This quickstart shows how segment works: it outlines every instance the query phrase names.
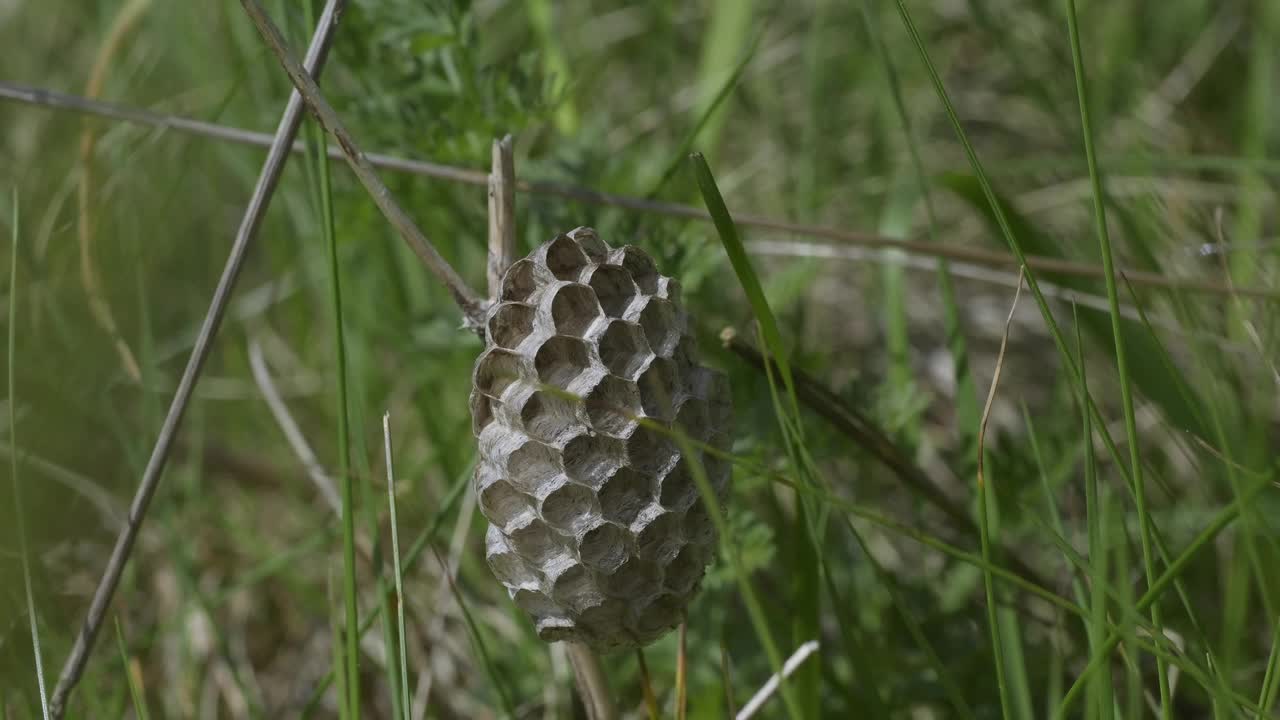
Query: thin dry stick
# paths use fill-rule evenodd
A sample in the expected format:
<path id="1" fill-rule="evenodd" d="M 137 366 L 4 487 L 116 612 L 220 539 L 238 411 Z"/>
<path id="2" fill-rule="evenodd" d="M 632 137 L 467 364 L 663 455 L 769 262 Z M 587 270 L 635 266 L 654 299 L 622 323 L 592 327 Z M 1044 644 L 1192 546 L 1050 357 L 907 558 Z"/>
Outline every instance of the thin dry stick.
<path id="1" fill-rule="evenodd" d="M 765 703 L 777 692 L 781 679 L 791 676 L 802 662 L 819 649 L 819 644 L 817 640 L 811 640 L 801 645 L 784 664 L 781 673 L 772 675 L 769 679 L 748 702 L 736 716 L 736 720 L 747 720 L 755 715 Z"/>
<path id="2" fill-rule="evenodd" d="M 0 98 L 35 105 L 96 115 L 117 120 L 193 134 L 231 142 L 267 147 L 273 139 L 268 134 L 115 104 L 13 83 L 0 82 Z M 1007 252 L 937 244 L 928 241 L 893 238 L 871 233 L 793 222 L 747 213 L 733 213 L 738 225 L 760 228 L 798 236 L 817 237 L 840 244 L 872 248 L 895 248 L 911 255 L 954 260 L 996 267 L 1017 268 L 1017 260 Z M 567 198 L 572 201 L 708 222 L 710 215 L 703 208 L 603 192 L 588 188 L 546 181 L 516 180 L 516 191 Z M 474 185 L 488 185 L 488 173 L 449 165 L 374 153 L 364 155 L 369 164 L 384 169 Z M 1173 278 L 1150 272 L 1122 270 L 1135 285 L 1223 295 L 1231 294 L 1223 283 L 1189 278 Z M 1027 261 L 1030 269 L 1070 276 L 1105 278 L 1105 271 L 1098 265 L 1029 254 Z M 1238 295 L 1280 302 L 1280 292 L 1267 288 L 1248 287 L 1236 289 Z M 338 146 L 329 146 L 326 153 L 333 159 L 345 159 L 344 151 Z M 291 149 L 296 152 L 304 151 L 300 144 Z"/>
<path id="3" fill-rule="evenodd" d="M 315 453 L 298 426 L 278 390 L 267 366 L 260 342 L 256 337 L 250 339 L 248 353 L 250 368 L 255 381 L 277 423 L 294 453 L 302 463 L 310 479 L 335 514 L 341 515 L 341 501 L 334 479 L 326 472 Z"/>
<path id="4" fill-rule="evenodd" d="M 141 383 L 141 372 L 134 354 L 119 329 L 109 302 L 102 290 L 101 281 L 93 261 L 92 247 L 94 236 L 92 207 L 93 163 L 97 137 L 93 127 L 87 125 L 82 131 L 79 150 L 81 169 L 78 185 L 78 234 L 81 280 L 87 296 L 91 313 L 95 320 L 112 341 L 125 372 L 134 383 Z M 95 60 L 85 92 L 89 98 L 96 98 L 102 91 L 111 61 L 150 5 L 150 0 L 130 0 L 118 12 Z"/>
<path id="5" fill-rule="evenodd" d="M 981 417 L 977 441 L 978 448 L 977 467 L 977 482 L 980 487 L 985 484 L 984 466 L 985 444 L 985 435 L 999 382 L 1000 378 L 1012 321 L 1020 296 L 1024 270 L 1019 271 L 1019 281 L 1006 321 L 997 358 L 992 380 Z"/>
<path id="6" fill-rule="evenodd" d="M 589 720 L 617 720 L 618 714 L 612 698 L 607 690 L 607 681 L 598 657 L 595 652 L 585 645 L 574 642 L 566 642 L 569 657 Z"/>
<path id="7" fill-rule="evenodd" d="M 257 0 L 241 0 L 241 4 L 303 98 L 307 106 L 320 124 L 337 142 L 357 178 L 386 218 L 429 270 L 441 281 L 461 310 L 468 325 L 479 328 L 482 324 L 485 304 L 440 254 L 396 201 L 323 95 L 311 76 L 290 52 L 281 34 Z"/>
<path id="8" fill-rule="evenodd" d="M 492 167 L 488 182 L 488 218 L 489 222 L 487 278 L 490 300 L 496 302 L 500 294 L 502 277 L 515 258 L 516 250 L 515 211 L 515 179 L 512 136 L 507 135 L 500 140 L 494 140 L 492 147 Z"/>
<path id="9" fill-rule="evenodd" d="M 748 250 L 754 254 L 779 256 L 836 259 L 858 262 L 898 263 L 911 270 L 932 273 L 937 273 L 937 259 L 907 255 L 903 256 L 856 246 L 844 246 L 827 243 L 812 243 L 791 241 L 756 240 L 747 243 Z M 1146 318 L 1151 324 L 1181 337 L 1211 342 L 1226 351 L 1255 357 L 1255 348 L 1214 333 L 1201 331 L 1189 331 L 1171 319 L 1157 315 Z M 1017 287 L 1019 274 L 971 263 L 958 262 L 949 264 L 948 270 L 953 276 L 975 281 L 1008 287 Z M 1056 283 L 1040 280 L 1042 293 L 1048 298 L 1109 313 L 1108 298 L 1097 294 L 1077 291 Z M 1135 305 L 1122 304 L 1119 311 L 1124 317 L 1136 322 L 1142 321 L 1142 315 Z"/>
<path id="10" fill-rule="evenodd" d="M 682 619 L 678 631 L 675 700 L 676 720 L 684 720 L 687 716 L 687 676 L 688 672 L 687 653 L 687 616 Z"/>
<path id="11" fill-rule="evenodd" d="M 651 676 L 643 652 L 643 648 L 636 648 L 636 656 L 639 670 L 642 696 L 649 720 L 659 720 L 660 714 L 656 697 L 652 685 Z"/>
<path id="12" fill-rule="evenodd" d="M 82 675 L 108 607 L 130 555 L 143 520 L 170 454 L 181 422 L 220 325 L 250 243 L 255 235 L 288 155 L 302 117 L 302 102 L 297 92 L 291 95 L 277 130 L 276 136 L 251 197 L 211 303 L 130 507 L 127 523 L 118 537 L 74 645 L 62 670 L 51 701 L 51 717 L 60 719 L 65 712 L 69 696 Z M 320 72 L 344 0 L 328 0 L 312 38 L 306 61 L 313 72 Z"/>

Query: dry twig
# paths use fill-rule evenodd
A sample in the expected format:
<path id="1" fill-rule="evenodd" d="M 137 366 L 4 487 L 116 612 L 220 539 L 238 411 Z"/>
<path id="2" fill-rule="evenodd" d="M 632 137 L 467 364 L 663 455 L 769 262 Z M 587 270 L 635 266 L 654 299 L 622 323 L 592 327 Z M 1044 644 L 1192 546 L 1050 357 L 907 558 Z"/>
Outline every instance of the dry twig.
<path id="1" fill-rule="evenodd" d="M 485 304 L 440 254 L 393 197 L 351 135 L 326 100 L 312 77 L 291 53 L 280 32 L 257 0 L 241 0 L 242 5 L 259 32 L 287 73 L 309 109 L 320 124 L 337 142 L 350 167 L 381 212 L 429 270 L 437 277 L 450 293 L 470 327 L 481 327 Z"/>
<path id="2" fill-rule="evenodd" d="M 231 142 L 266 147 L 273 140 L 269 134 L 93 100 L 69 94 L 0 81 L 0 99 L 4 99 L 111 118 L 117 120 L 193 134 Z M 736 224 L 798 236 L 819 238 L 840 246 L 895 249 L 911 255 L 1013 269 L 1019 267 L 1016 258 L 1004 251 L 940 244 L 925 240 L 901 239 L 865 232 L 789 221 L 748 213 L 733 213 Z M 576 202 L 622 208 L 627 210 L 708 222 L 710 217 L 703 208 L 610 193 L 588 188 L 547 181 L 517 180 L 514 188 L 520 192 L 561 197 Z M 370 166 L 472 185 L 488 185 L 488 172 L 370 152 L 364 156 Z M 1221 282 L 1191 278 L 1175 278 L 1152 272 L 1121 270 L 1134 285 L 1229 296 L 1232 292 Z M 1104 270 L 1096 264 L 1032 255 L 1026 257 L 1030 269 L 1058 275 L 1095 278 L 1105 278 Z M 1236 289 L 1236 294 L 1273 302 L 1280 301 L 1280 293 L 1270 288 L 1250 287 Z M 335 145 L 326 149 L 330 158 L 344 159 L 344 151 Z M 292 151 L 303 152 L 300 143 Z"/>

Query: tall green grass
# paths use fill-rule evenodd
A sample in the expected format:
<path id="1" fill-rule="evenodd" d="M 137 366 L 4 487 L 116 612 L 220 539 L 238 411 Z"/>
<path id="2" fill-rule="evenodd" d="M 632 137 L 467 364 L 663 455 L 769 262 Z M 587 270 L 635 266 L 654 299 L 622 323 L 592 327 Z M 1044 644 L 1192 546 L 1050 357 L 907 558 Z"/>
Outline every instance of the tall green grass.
<path id="1" fill-rule="evenodd" d="M 690 719 L 721 717 L 751 696 L 801 642 L 822 642 L 759 717 L 1272 717 L 1280 700 L 1280 583 L 1274 427 L 1275 301 L 1145 287 L 1112 273 L 1086 279 L 1030 269 L 1028 287 L 1039 313 L 1016 316 L 980 457 L 980 403 L 1013 289 L 972 281 L 976 268 L 870 251 L 859 261 L 827 259 L 808 237 L 732 224 L 741 212 L 990 250 L 1269 289 L 1276 284 L 1274 84 L 1278 11 L 1268 2 L 1231 8 L 1204 0 L 1116 5 L 979 0 L 954 5 L 855 3 L 557 4 L 354 2 L 341 21 L 324 91 L 366 148 L 483 170 L 493 136 L 516 134 L 521 180 L 548 180 L 712 208 L 715 226 L 522 191 L 518 194 L 520 251 L 576 225 L 594 225 L 609 243 L 642 245 L 677 279 L 704 357 L 733 380 L 737 430 L 732 450 L 715 457 L 734 466 L 732 500 L 717 522 L 725 545 L 690 610 L 683 652 L 674 633 L 644 652 L 648 690 L 631 655 L 604 659 L 622 708 L 672 711 L 679 654 Z M 453 305 L 401 248 L 345 171 L 328 172 L 309 128 L 305 154 L 284 176 L 178 447 L 117 601 L 119 652 L 98 652 L 71 707 L 78 716 L 170 714 L 216 683 L 207 666 L 230 666 L 229 695 L 250 698 L 249 716 L 408 716 L 423 671 L 433 675 L 428 715 L 574 716 L 573 691 L 561 657 L 541 643 L 488 571 L 466 491 L 475 453 L 465 395 L 479 341 L 459 329 Z M 0 179 L 22 188 L 21 236 L 14 202 L 9 298 L 9 470 L 21 498 L 0 506 L 0 524 L 19 527 L 20 543 L 1 550 L 0 717 L 41 714 L 41 660 L 66 652 L 109 535 L 112 501 L 126 498 L 198 320 L 261 157 L 255 149 L 1 103 Z M 113 61 L 102 98 L 260 130 L 274 123 L 289 87 L 234 4 L 156 4 Z M 120 2 L 52 1 L 0 10 L 0 53 L 8 80 L 76 91 Z M 464 277 L 484 277 L 483 188 L 389 173 L 391 188 Z M 130 383 L 86 306 L 74 241 L 77 140 L 86 123 L 95 127 L 94 261 L 123 336 L 138 353 L 144 382 Z M 291 412 L 344 493 L 337 523 L 272 423 L 243 362 L 248 329 L 261 341 Z M 1048 296 L 1048 284 L 1108 299 L 1103 309 L 1073 308 Z M 376 418 L 396 417 L 395 469 L 382 502 L 375 489 L 393 465 Z M 276 2 L 276 16 L 296 33 L 311 17 L 302 5 Z M 450 527 L 462 545 L 447 569 L 433 556 Z M 1170 101 L 1154 123 L 1137 122 L 1149 100 Z M 389 651 L 384 659 L 359 650 L 371 630 Z M 758 242 L 791 243 L 788 255 L 757 254 Z M 1225 28 L 1232 35 L 1208 56 L 1202 40 Z M 426 617 L 445 633 L 420 648 Z M 738 331 L 727 352 L 717 337 L 725 326 Z M 690 149 L 711 159 L 688 172 Z"/>

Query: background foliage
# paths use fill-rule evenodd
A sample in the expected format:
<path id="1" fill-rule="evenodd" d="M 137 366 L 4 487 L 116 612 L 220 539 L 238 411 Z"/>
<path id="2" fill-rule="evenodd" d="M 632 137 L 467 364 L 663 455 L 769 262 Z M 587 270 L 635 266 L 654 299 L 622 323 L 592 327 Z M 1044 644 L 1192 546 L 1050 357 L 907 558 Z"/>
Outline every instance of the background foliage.
<path id="1" fill-rule="evenodd" d="M 576 225 L 593 225 L 609 243 L 641 245 L 682 282 L 707 361 L 732 375 L 738 431 L 730 539 L 784 654 L 815 637 L 823 647 L 795 678 L 799 703 L 772 702 L 765 713 L 831 717 L 1049 717 L 1090 660 L 1103 665 L 1068 716 L 1274 717 L 1279 682 L 1280 536 L 1276 198 L 1280 4 L 1263 0 L 1084 1 L 1076 8 L 1108 225 L 1118 266 L 1225 288 L 1263 288 L 1271 298 L 1118 283 L 1119 316 L 1108 310 L 1102 278 L 1038 271 L 1069 345 L 1059 349 L 1026 294 L 1015 311 L 985 444 L 986 518 L 978 512 L 979 421 L 1016 284 L 1017 267 L 980 267 L 773 230 L 741 228 L 792 367 L 874 422 L 965 517 L 960 523 L 807 404 L 795 415 L 761 372 L 720 343 L 724 327 L 758 347 L 753 309 L 711 224 L 539 194 L 517 194 L 520 252 Z M 321 86 L 367 149 L 485 171 L 493 137 L 516 135 L 518 176 L 702 206 L 688 150 L 704 152 L 731 210 L 967 249 L 1008 250 L 981 180 L 990 180 L 1013 236 L 1031 254 L 1101 266 L 1065 3 L 1021 0 L 904 3 L 923 43 L 915 45 L 895 3 L 757 0 L 652 3 L 352 0 Z M 3 453 L 21 452 L 22 503 L 0 501 L 0 529 L 25 524 L 45 670 L 56 677 L 147 457 L 264 155 L 253 148 L 6 102 L 0 105 L 0 226 L 17 240 L 16 347 Z M 255 342 L 302 433 L 330 473 L 337 467 L 337 365 L 317 167 L 296 155 L 285 172 L 111 614 L 120 636 L 101 642 L 71 711 L 78 716 L 333 716 L 339 701 L 326 685 L 341 555 L 340 525 L 270 412 L 248 361 Z M 379 582 L 391 582 L 380 414 L 391 413 L 401 537 L 429 531 L 458 581 L 455 595 L 430 551 L 404 573 L 412 703 L 435 717 L 493 717 L 510 697 L 521 717 L 573 717 L 571 678 L 562 651 L 539 642 L 483 564 L 481 519 L 464 484 L 474 455 L 466 397 L 478 341 L 344 168 L 334 165 L 332 195 L 343 302 L 352 463 L 365 554 L 357 566 L 363 614 L 383 605 Z M 96 70 L 102 99 L 263 131 L 274 129 L 290 86 L 236 2 L 0 1 L 0 80 L 83 94 Z M 727 562 L 716 563 L 688 617 L 689 716 L 711 718 L 745 702 L 771 671 Z M 483 187 L 386 172 L 383 178 L 438 248 L 475 286 L 483 285 L 486 219 Z M 16 529 L 0 538 L 0 717 L 37 717 L 39 704 Z M 393 713 L 394 638 L 376 625 L 366 636 L 361 676 L 366 714 Z M 1143 521 L 1156 536 L 1155 577 L 1193 547 L 1152 616 L 1144 605 Z M 663 714 L 674 713 L 675 634 L 644 653 Z M 91 271 L 140 372 L 136 380 L 88 298 L 81 254 L 87 227 Z M 636 657 L 606 658 L 610 680 L 627 712 L 643 712 Z M 990 538 L 989 564 L 1027 576 L 1083 613 L 999 580 L 985 590 L 979 535 Z M 932 60 L 985 173 L 969 164 L 919 51 Z M 266 3 L 299 51 L 310 34 L 300 0 Z M 1130 444 L 1136 442 L 1147 486 L 1141 514 L 1128 485 Z M 1099 416 L 1086 423 L 1074 363 L 1078 351 Z M 1136 391 L 1135 435 L 1122 423 L 1124 385 Z M 1117 373 L 1113 329 L 1128 349 L 1128 376 Z M 1115 653 L 1097 651 L 1108 630 L 1120 634 Z M 466 607 L 489 654 L 467 635 Z M 1162 702 L 1157 670 L 1173 680 Z"/>

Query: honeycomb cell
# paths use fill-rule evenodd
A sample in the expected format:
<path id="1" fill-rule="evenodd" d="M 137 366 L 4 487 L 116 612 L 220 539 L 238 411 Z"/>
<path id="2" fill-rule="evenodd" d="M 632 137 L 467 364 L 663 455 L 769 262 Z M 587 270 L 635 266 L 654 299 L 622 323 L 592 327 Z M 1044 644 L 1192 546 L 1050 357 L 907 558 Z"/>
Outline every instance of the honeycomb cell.
<path id="1" fill-rule="evenodd" d="M 599 602 L 582 610 L 580 616 L 581 623 L 596 640 L 604 647 L 610 647 L 621 644 L 622 640 L 618 636 L 625 634 L 624 625 L 624 619 L 626 615 L 626 604 L 616 598 L 601 598 Z"/>
<path id="2" fill-rule="evenodd" d="M 541 501 L 539 507 L 539 513 L 545 522 L 557 530 L 575 536 L 597 519 L 598 513 L 596 496 L 591 488 L 565 480 L 549 486 L 552 488 Z"/>
<path id="3" fill-rule="evenodd" d="M 581 538 L 579 556 L 584 564 L 605 573 L 611 573 L 618 569 L 626 560 L 629 554 L 629 534 L 625 528 L 613 523 L 602 521 L 587 531 Z"/>
<path id="4" fill-rule="evenodd" d="M 545 265 L 557 279 L 565 281 L 576 280 L 582 270 L 590 264 L 589 259 L 577 242 L 562 234 L 545 246 Z"/>
<path id="5" fill-rule="evenodd" d="M 693 379 L 689 376 L 700 369 L 695 338 L 686 334 L 680 338 L 672 352 L 672 359 L 680 373 L 682 378 L 687 378 L 686 382 L 692 383 Z"/>
<path id="6" fill-rule="evenodd" d="M 653 497 L 653 482 L 647 477 L 626 466 L 620 468 L 607 480 L 599 492 L 599 499 L 602 515 L 607 519 L 629 527 L 641 510 L 649 504 Z"/>
<path id="7" fill-rule="evenodd" d="M 591 271 L 588 282 L 605 314 L 611 318 L 622 318 L 638 295 L 637 288 L 629 273 L 621 267 L 609 265 L 599 265 Z"/>
<path id="8" fill-rule="evenodd" d="M 551 279 L 550 273 L 531 258 L 526 258 L 513 263 L 504 275 L 501 288 L 500 300 L 506 302 L 523 302 L 529 300 L 541 286 Z"/>
<path id="9" fill-rule="evenodd" d="M 565 390 L 587 369 L 589 362 L 587 346 L 581 339 L 557 335 L 550 338 L 538 349 L 534 361 L 538 376 L 542 382 Z"/>
<path id="10" fill-rule="evenodd" d="M 707 559 L 707 552 L 702 546 L 694 545 L 685 545 L 667 567 L 664 576 L 664 585 L 678 595 L 683 595 L 689 593 L 704 575 Z"/>
<path id="11" fill-rule="evenodd" d="M 481 393 L 473 391 L 469 399 L 472 416 L 472 423 L 473 435 L 478 437 L 481 433 L 493 420 L 492 399 Z"/>
<path id="12" fill-rule="evenodd" d="M 705 402 L 695 397 L 688 397 L 683 400 L 676 415 L 673 427 L 690 439 L 701 441 L 706 437 L 709 427 L 708 413 Z"/>
<path id="13" fill-rule="evenodd" d="M 566 617 L 549 616 L 540 618 L 536 623 L 535 628 L 539 638 L 546 642 L 550 643 L 576 640 L 579 634 L 574 621 Z"/>
<path id="14" fill-rule="evenodd" d="M 517 523 L 507 534 L 508 543 L 520 556 L 535 563 L 542 564 L 548 563 L 565 552 L 559 537 L 542 521 L 532 515 Z"/>
<path id="15" fill-rule="evenodd" d="M 725 458 L 719 457 L 708 452 L 703 452 L 700 457 L 709 483 L 722 503 L 725 499 L 727 494 L 732 468 L 731 462 Z"/>
<path id="16" fill-rule="evenodd" d="M 538 390 L 532 393 L 524 402 L 520 410 L 520 419 L 526 434 L 549 445 L 558 445 L 571 434 L 581 430 L 575 406 L 568 400 L 550 392 Z"/>
<path id="17" fill-rule="evenodd" d="M 649 296 L 655 294 L 658 290 L 660 276 L 651 258 L 645 252 L 634 246 L 625 246 L 614 251 L 610 257 L 610 261 L 625 268 L 641 291 Z"/>
<path id="18" fill-rule="evenodd" d="M 578 284 L 566 284 L 554 289 L 550 302 L 550 313 L 555 331 L 560 334 L 575 337 L 582 337 L 601 315 L 600 306 L 590 287 Z"/>
<path id="19" fill-rule="evenodd" d="M 609 248 L 604 242 L 600 240 L 595 230 L 587 227 L 578 227 L 566 234 L 572 238 L 593 262 L 600 263 L 605 261 L 609 253 Z"/>
<path id="20" fill-rule="evenodd" d="M 627 380 L 634 380 L 646 364 L 651 354 L 642 329 L 639 325 L 620 320 L 613 320 L 599 340 L 599 351 L 602 362 L 611 373 Z"/>
<path id="21" fill-rule="evenodd" d="M 506 388 L 520 377 L 521 357 L 510 350 L 493 348 L 484 353 L 477 362 L 473 380 L 475 389 L 494 398 L 499 398 Z"/>
<path id="22" fill-rule="evenodd" d="M 556 616 L 563 612 L 553 600 L 534 586 L 523 586 L 516 588 L 512 594 L 512 599 L 517 606 L 536 617 Z"/>
<path id="23" fill-rule="evenodd" d="M 476 474 L 478 497 L 482 510 L 494 525 L 503 528 L 511 526 L 513 522 L 532 512 L 532 507 L 528 496 L 516 489 L 511 483 L 500 477 L 484 464 L 477 467 Z"/>
<path id="24" fill-rule="evenodd" d="M 575 612 L 580 612 L 591 606 L 599 604 L 603 599 L 588 569 L 580 564 L 575 563 L 566 567 L 554 578 L 548 577 L 552 599 L 558 604 Z"/>
<path id="25" fill-rule="evenodd" d="M 643 559 L 655 562 L 663 566 L 673 558 L 685 543 L 681 529 L 682 514 L 662 510 L 655 516 L 648 520 L 638 532 L 637 541 L 637 549 L 639 556 Z M 640 525 L 646 513 L 642 513 L 641 519 L 632 524 L 633 529 Z"/>
<path id="26" fill-rule="evenodd" d="M 585 403 L 586 411 L 594 429 L 599 432 L 616 437 L 626 437 L 636 426 L 641 409 L 639 392 L 635 384 L 611 375 L 606 375 L 588 394 Z"/>
<path id="27" fill-rule="evenodd" d="M 681 458 L 661 478 L 659 484 L 659 501 L 662 506 L 674 511 L 683 511 L 689 508 L 698 497 L 699 492 L 686 459 Z"/>
<path id="28" fill-rule="evenodd" d="M 510 586 L 534 586 L 537 581 L 536 575 L 527 563 L 514 552 L 500 532 L 495 526 L 490 525 L 486 534 L 486 558 L 490 567 L 499 580 Z"/>
<path id="29" fill-rule="evenodd" d="M 505 477 L 520 491 L 532 494 L 562 472 L 560 456 L 551 447 L 532 439 L 526 439 L 514 450 L 507 455 Z"/>
<path id="30" fill-rule="evenodd" d="M 663 593 L 652 599 L 638 614 L 636 621 L 636 629 L 643 635 L 653 635 L 669 629 L 675 626 L 679 623 L 684 605 L 683 599 L 669 593 Z"/>
<path id="31" fill-rule="evenodd" d="M 506 302 L 497 306 L 492 312 L 487 323 L 488 340 L 491 344 L 508 349 L 514 349 L 532 333 L 536 311 L 534 307 L 522 303 Z"/>
<path id="32" fill-rule="evenodd" d="M 716 540 L 716 531 L 704 503 L 699 500 L 685 514 L 683 525 L 685 537 L 690 543 L 705 546 L 711 546 Z"/>
<path id="33" fill-rule="evenodd" d="M 679 323 L 675 306 L 670 301 L 656 297 L 651 297 L 641 312 L 639 322 L 645 332 L 646 339 L 653 352 L 664 357 L 670 357 L 681 335 L 683 329 Z"/>
<path id="34" fill-rule="evenodd" d="M 612 596 L 631 599 L 642 598 L 645 594 L 657 592 L 662 574 L 661 569 L 652 562 L 633 556 L 628 559 L 610 575 L 602 580 L 606 593 Z"/>
<path id="35" fill-rule="evenodd" d="M 656 295 L 669 300 L 679 307 L 681 300 L 682 292 L 682 288 L 680 284 L 676 279 L 663 276 L 659 278 Z"/>
<path id="36" fill-rule="evenodd" d="M 669 359 L 655 356 L 638 378 L 637 385 L 640 395 L 642 408 L 647 416 L 666 422 L 673 420 L 673 408 L 678 399 L 677 375 L 674 363 Z"/>
<path id="37" fill-rule="evenodd" d="M 630 465 L 640 472 L 654 476 L 662 475 L 674 462 L 677 456 L 676 448 L 669 438 L 648 427 L 640 426 L 627 441 L 627 458 Z"/>
<path id="38" fill-rule="evenodd" d="M 563 461 L 566 473 L 573 480 L 593 488 L 598 488 L 624 461 L 624 447 L 621 441 L 603 436 L 581 435 L 569 441 L 565 446 L 563 452 Z"/>

